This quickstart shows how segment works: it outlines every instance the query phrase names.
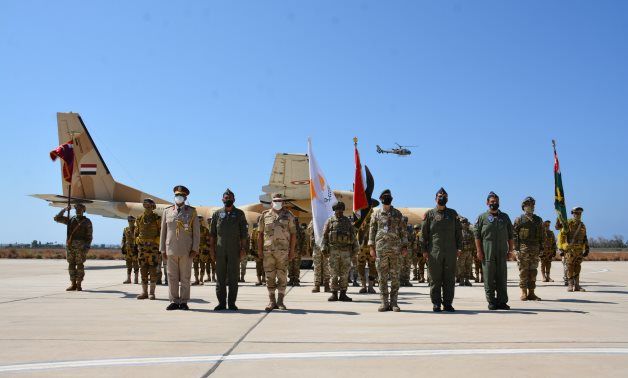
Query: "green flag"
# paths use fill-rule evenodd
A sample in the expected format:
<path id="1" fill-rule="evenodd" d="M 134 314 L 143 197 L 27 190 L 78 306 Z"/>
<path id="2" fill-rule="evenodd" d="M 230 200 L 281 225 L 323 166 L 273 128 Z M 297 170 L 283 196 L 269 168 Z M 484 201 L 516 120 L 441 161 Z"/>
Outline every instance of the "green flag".
<path id="1" fill-rule="evenodd" d="M 562 225 L 564 229 L 567 225 L 567 214 L 562 181 L 562 176 L 559 161 L 556 150 L 556 145 L 555 140 L 552 140 L 553 147 L 554 151 L 554 170 L 555 188 L 554 192 L 555 196 L 555 208 L 557 215 L 558 219 Z"/>

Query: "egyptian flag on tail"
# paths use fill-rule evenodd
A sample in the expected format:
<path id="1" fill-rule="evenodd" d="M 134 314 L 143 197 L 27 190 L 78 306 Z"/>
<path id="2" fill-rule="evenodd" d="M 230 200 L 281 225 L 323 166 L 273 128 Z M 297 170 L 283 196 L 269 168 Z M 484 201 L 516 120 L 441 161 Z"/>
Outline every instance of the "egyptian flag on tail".
<path id="1" fill-rule="evenodd" d="M 59 146 L 50 152 L 50 158 L 55 162 L 57 158 L 61 158 L 63 162 L 62 166 L 63 178 L 66 182 L 71 183 L 72 179 L 72 174 L 74 167 L 74 156 L 73 141 L 71 140 Z"/>
<path id="2" fill-rule="evenodd" d="M 97 165 L 95 164 L 85 163 L 86 164 L 81 163 L 83 164 L 80 164 L 80 175 L 96 175 L 97 169 Z"/>
<path id="3" fill-rule="evenodd" d="M 554 163 L 555 197 L 555 208 L 557 215 L 558 219 L 564 228 L 567 224 L 567 214 L 562 181 L 562 176 L 559 161 L 557 154 L 555 140 L 552 140 L 553 147 L 554 151 Z"/>
<path id="4" fill-rule="evenodd" d="M 369 203 L 365 191 L 364 182 L 362 172 L 362 168 L 359 153 L 357 147 L 357 138 L 354 138 L 354 152 L 355 168 L 354 183 L 353 187 L 354 191 L 353 202 L 353 212 L 357 214 L 361 210 L 369 207 Z"/>

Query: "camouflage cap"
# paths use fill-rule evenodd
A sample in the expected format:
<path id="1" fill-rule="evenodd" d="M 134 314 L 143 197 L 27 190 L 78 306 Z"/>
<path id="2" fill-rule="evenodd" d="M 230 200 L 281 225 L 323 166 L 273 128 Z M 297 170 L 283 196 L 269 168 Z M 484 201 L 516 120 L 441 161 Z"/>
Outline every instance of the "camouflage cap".
<path id="1" fill-rule="evenodd" d="M 392 194 L 390 190 L 388 189 L 384 189 L 386 190 L 382 191 L 379 197 L 380 199 L 385 196 L 388 195 L 388 196 L 392 196 Z"/>
<path id="2" fill-rule="evenodd" d="M 535 203 L 535 199 L 533 197 L 529 196 L 523 200 L 521 206 L 522 206 L 522 210 L 525 205 L 526 204 L 530 204 L 534 205 Z"/>
<path id="3" fill-rule="evenodd" d="M 173 188 L 173 192 L 177 195 L 189 196 L 190 192 L 188 188 L 182 185 L 178 185 Z"/>
<path id="4" fill-rule="evenodd" d="M 583 212 L 583 208 L 578 206 L 579 207 L 574 207 L 571 211 L 572 215 L 573 214 L 578 212 L 581 213 Z"/>
<path id="5" fill-rule="evenodd" d="M 143 203 L 148 203 L 154 205 L 155 203 L 155 201 L 151 198 L 145 198 L 143 201 Z"/>
<path id="6" fill-rule="evenodd" d="M 336 211 L 341 210 L 345 210 L 346 207 L 344 203 L 345 202 L 339 201 L 337 203 L 332 206 L 332 210 Z"/>

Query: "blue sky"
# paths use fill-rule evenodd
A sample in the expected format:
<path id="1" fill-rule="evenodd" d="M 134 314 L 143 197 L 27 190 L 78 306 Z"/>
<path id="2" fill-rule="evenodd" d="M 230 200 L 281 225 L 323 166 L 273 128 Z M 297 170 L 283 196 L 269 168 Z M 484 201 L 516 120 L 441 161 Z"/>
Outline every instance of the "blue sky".
<path id="1" fill-rule="evenodd" d="M 628 235 L 626 223 L 628 183 L 625 166 L 628 159 L 628 2 L 622 1 L 196 1 L 181 2 L 163 1 L 3 1 L 0 5 L 0 99 L 5 151 L 0 173 L 4 179 L 0 191 L 8 209 L 0 221 L 0 242 L 63 240 L 64 228 L 51 221 L 56 210 L 26 194 L 60 192 L 59 164 L 51 162 L 47 153 L 57 145 L 56 111 L 80 112 L 116 180 L 168 199 L 173 185 L 183 183 L 191 189 L 191 204 L 215 205 L 226 187 L 233 188 L 239 204 L 255 202 L 268 180 L 275 152 L 305 152 L 310 135 L 320 164 L 335 189 L 351 189 L 353 175 L 352 136 L 359 136 L 363 163 L 370 167 L 376 179 L 376 193 L 390 187 L 399 206 L 432 207 L 436 190 L 443 185 L 450 194 L 450 206 L 472 219 L 485 209 L 485 196 L 491 189 L 501 195 L 503 209 L 516 217 L 522 199 L 530 194 L 537 199 L 537 214 L 554 219 L 551 138 L 557 138 L 568 207 L 583 205 L 590 236 Z M 93 217 L 96 243 L 118 242 L 125 221 Z M 409 158 L 376 154 L 374 145 L 391 146 L 396 142 L 418 146 Z"/>

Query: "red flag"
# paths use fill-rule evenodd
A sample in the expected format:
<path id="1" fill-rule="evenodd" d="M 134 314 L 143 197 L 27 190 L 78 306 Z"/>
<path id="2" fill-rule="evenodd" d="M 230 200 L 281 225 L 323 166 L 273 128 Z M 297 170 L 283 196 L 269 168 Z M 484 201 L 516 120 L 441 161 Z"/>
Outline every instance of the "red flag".
<path id="1" fill-rule="evenodd" d="M 74 160 L 73 141 L 71 140 L 59 146 L 55 149 L 50 152 L 50 156 L 53 162 L 58 158 L 61 158 L 65 164 L 62 164 L 63 172 L 63 177 L 66 182 L 71 183 L 72 179 L 72 176 Z"/>
<path id="2" fill-rule="evenodd" d="M 355 143 L 354 149 L 355 167 L 354 186 L 353 207 L 353 211 L 356 212 L 362 209 L 368 208 L 368 201 L 366 196 L 362 173 L 362 169 L 358 150 L 357 149 L 357 143 Z"/>

